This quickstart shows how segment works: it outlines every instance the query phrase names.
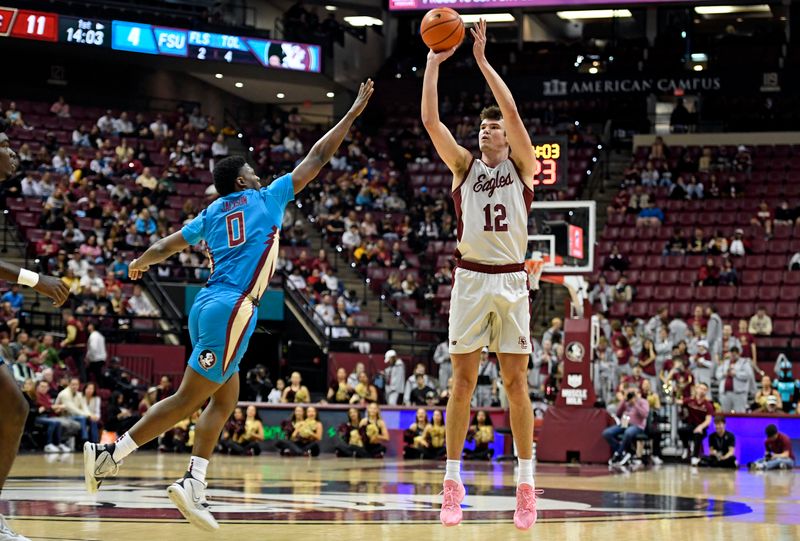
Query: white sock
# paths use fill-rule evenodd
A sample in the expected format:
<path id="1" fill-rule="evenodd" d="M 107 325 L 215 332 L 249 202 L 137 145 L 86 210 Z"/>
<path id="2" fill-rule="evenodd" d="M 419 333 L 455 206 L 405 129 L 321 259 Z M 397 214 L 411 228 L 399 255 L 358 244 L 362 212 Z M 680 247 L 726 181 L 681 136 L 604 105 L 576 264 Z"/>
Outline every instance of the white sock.
<path id="1" fill-rule="evenodd" d="M 115 449 L 112 456 L 115 462 L 119 462 L 138 449 L 139 447 L 127 431 L 115 443 Z"/>
<path id="2" fill-rule="evenodd" d="M 462 483 L 460 472 L 461 460 L 449 460 L 449 458 L 446 462 L 446 466 L 445 481 L 450 480 Z"/>
<path id="3" fill-rule="evenodd" d="M 533 463 L 532 459 L 524 459 L 518 458 L 518 477 L 517 484 L 527 484 L 534 488 L 535 488 L 533 476 Z"/>
<path id="4" fill-rule="evenodd" d="M 188 470 L 195 479 L 204 483 L 205 481 L 209 460 L 196 456 L 192 456 L 190 459 Z"/>

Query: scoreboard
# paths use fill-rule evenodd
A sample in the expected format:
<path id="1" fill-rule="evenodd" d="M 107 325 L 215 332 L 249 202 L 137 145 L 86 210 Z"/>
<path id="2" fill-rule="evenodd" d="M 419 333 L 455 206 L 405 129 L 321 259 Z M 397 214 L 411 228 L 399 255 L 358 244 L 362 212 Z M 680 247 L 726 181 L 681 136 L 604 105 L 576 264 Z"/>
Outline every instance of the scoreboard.
<path id="1" fill-rule="evenodd" d="M 214 33 L 117 20 L 110 21 L 101 19 L 64 16 L 52 13 L 0 7 L 0 36 L 82 46 L 88 48 L 100 48 L 135 53 L 188 58 L 196 60 L 258 65 L 272 69 L 284 69 L 319 73 L 321 69 L 321 47 L 316 45 Z"/>

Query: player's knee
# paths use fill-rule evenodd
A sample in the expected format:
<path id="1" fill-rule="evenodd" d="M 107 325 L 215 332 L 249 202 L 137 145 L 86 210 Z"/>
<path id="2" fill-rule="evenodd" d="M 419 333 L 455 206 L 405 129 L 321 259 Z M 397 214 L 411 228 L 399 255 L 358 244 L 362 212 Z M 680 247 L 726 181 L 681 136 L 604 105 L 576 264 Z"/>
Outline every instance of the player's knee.
<path id="1" fill-rule="evenodd" d="M 512 374 L 510 377 L 504 376 L 503 383 L 507 394 L 511 397 L 517 397 L 523 395 L 528 396 L 528 391 L 527 374 Z"/>
<path id="2" fill-rule="evenodd" d="M 463 376 L 457 375 L 459 376 L 453 376 L 453 394 L 460 396 L 471 396 L 474 390 L 476 382 L 471 378 Z"/>
<path id="3" fill-rule="evenodd" d="M 20 393 L 8 393 L 8 399 L 5 405 L 4 415 L 8 415 L 13 420 L 18 423 L 24 423 L 28 415 L 29 411 L 28 403 Z"/>

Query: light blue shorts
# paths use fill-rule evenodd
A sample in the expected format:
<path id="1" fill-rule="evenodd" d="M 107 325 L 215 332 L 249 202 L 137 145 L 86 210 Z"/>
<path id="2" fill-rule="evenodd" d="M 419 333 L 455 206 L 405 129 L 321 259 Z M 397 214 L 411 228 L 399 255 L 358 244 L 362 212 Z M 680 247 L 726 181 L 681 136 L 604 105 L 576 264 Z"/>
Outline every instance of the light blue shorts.
<path id="1" fill-rule="evenodd" d="M 238 372 L 240 363 L 257 323 L 257 308 L 249 298 L 239 291 L 217 286 L 203 289 L 196 297 L 189 316 L 189 329 L 193 350 L 188 363 L 193 370 L 210 380 L 221 384 L 226 382 L 234 373 Z"/>

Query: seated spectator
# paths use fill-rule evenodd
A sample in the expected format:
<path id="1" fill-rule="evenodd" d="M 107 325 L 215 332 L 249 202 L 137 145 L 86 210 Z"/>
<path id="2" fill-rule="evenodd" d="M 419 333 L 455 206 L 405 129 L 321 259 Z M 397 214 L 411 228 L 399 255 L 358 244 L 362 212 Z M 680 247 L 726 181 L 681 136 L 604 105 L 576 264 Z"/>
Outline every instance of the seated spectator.
<path id="1" fill-rule="evenodd" d="M 24 302 L 24 297 L 20 291 L 19 284 L 11 284 L 10 289 L 0 297 L 0 302 L 9 303 L 14 313 L 18 313 L 22 309 Z"/>
<path id="2" fill-rule="evenodd" d="M 347 374 L 344 368 L 341 367 L 337 369 L 336 378 L 329 386 L 326 398 L 327 402 L 343 404 L 349 403 L 354 390 L 347 384 Z"/>
<path id="3" fill-rule="evenodd" d="M 299 139 L 294 131 L 290 131 L 283 140 L 282 142 L 284 150 L 294 155 L 298 155 L 303 154 L 303 144 Z"/>
<path id="4" fill-rule="evenodd" d="M 431 393 L 435 396 L 436 394 L 434 389 L 426 383 L 426 376 L 423 374 L 417 374 L 415 377 L 415 387 L 410 392 L 410 405 L 414 405 L 423 406 L 428 404 L 428 398 Z"/>
<path id="5" fill-rule="evenodd" d="M 307 283 L 305 279 L 302 275 L 300 267 L 294 267 L 291 272 L 287 279 L 293 288 L 301 292 L 305 292 L 307 289 Z"/>
<path id="6" fill-rule="evenodd" d="M 703 442 L 706 436 L 706 430 L 710 425 L 715 412 L 713 404 L 707 397 L 708 388 L 703 382 L 694 386 L 694 396 L 681 401 L 682 407 L 681 412 L 684 423 L 678 430 L 679 436 L 683 446 L 683 459 L 691 458 L 691 465 L 697 466 L 703 451 Z"/>
<path id="7" fill-rule="evenodd" d="M 591 290 L 588 295 L 588 300 L 593 306 L 596 302 L 600 302 L 602 312 L 607 312 L 611 303 L 614 301 L 614 290 L 607 282 L 605 276 L 601 275 L 598 279 L 598 281 Z"/>
<path id="8" fill-rule="evenodd" d="M 494 430 L 490 416 L 485 411 L 481 410 L 474 415 L 467 436 L 467 441 L 475 441 L 475 446 L 474 450 L 464 450 L 463 455 L 465 460 L 484 460 L 489 461 L 492 459 L 494 450 L 489 447 L 494 441 Z"/>
<path id="9" fill-rule="evenodd" d="M 659 172 L 654 166 L 652 161 L 648 161 L 646 164 L 645 169 L 641 172 L 640 177 L 641 184 L 646 187 L 657 187 L 660 176 Z"/>
<path id="10" fill-rule="evenodd" d="M 626 211 L 627 214 L 639 214 L 644 209 L 650 207 L 650 195 L 646 192 L 638 185 L 633 188 L 635 189 L 628 200 Z"/>
<path id="11" fill-rule="evenodd" d="M 701 457 L 698 466 L 705 467 L 736 469 L 738 466 L 735 455 L 735 439 L 734 435 L 726 430 L 726 422 L 724 417 L 719 415 L 714 418 L 715 432 L 709 436 L 709 455 Z"/>
<path id="12" fill-rule="evenodd" d="M 704 199 L 704 186 L 702 182 L 694 175 L 692 175 L 689 182 L 688 186 L 686 188 L 687 194 L 689 199 L 701 200 Z"/>
<path id="13" fill-rule="evenodd" d="M 202 411 L 198 409 L 182 420 L 178 422 L 169 430 L 160 437 L 158 441 L 159 444 L 158 449 L 163 452 L 168 451 L 182 453 L 186 453 L 191 452 L 194 444 L 195 428 L 199 420 Z"/>
<path id="14" fill-rule="evenodd" d="M 128 302 L 128 306 L 133 314 L 139 317 L 158 317 L 160 312 L 153 306 L 148 297 L 145 296 L 141 286 L 137 284 L 134 287 L 133 293 Z"/>
<path id="15" fill-rule="evenodd" d="M 416 413 L 415 422 L 410 425 L 404 432 L 404 446 L 403 455 L 404 459 L 414 459 L 423 458 L 427 443 L 423 436 L 425 429 L 429 423 L 427 413 L 425 409 L 419 408 Z"/>
<path id="16" fill-rule="evenodd" d="M 267 402 L 271 404 L 280 404 L 286 386 L 284 380 L 280 378 L 278 378 L 275 383 L 275 387 L 271 390 L 267 398 Z"/>
<path id="17" fill-rule="evenodd" d="M 352 252 L 353 251 L 362 244 L 362 239 L 359 233 L 359 229 L 358 225 L 354 224 L 350 226 L 348 231 L 344 232 L 341 241 L 344 248 Z"/>
<path id="18" fill-rule="evenodd" d="M 229 148 L 225 141 L 225 138 L 223 134 L 219 134 L 211 146 L 211 150 L 212 156 L 215 160 L 218 160 L 228 156 L 229 154 Z"/>
<path id="19" fill-rule="evenodd" d="M 102 402 L 101 398 L 97 395 L 97 389 L 95 383 L 90 382 L 86 384 L 83 392 L 84 398 L 87 408 L 90 413 L 90 418 L 95 419 L 98 423 L 102 423 L 102 407 L 101 409 Z"/>
<path id="20" fill-rule="evenodd" d="M 751 469 L 762 470 L 785 469 L 794 469 L 795 457 L 790 439 L 785 433 L 780 433 L 775 424 L 771 424 L 766 427 L 765 433 L 767 437 L 765 441 L 765 456 L 757 461 L 747 465 Z"/>
<path id="21" fill-rule="evenodd" d="M 768 400 L 774 403 L 776 409 L 782 409 L 783 405 L 780 393 L 772 387 L 771 377 L 764 375 L 761 380 L 761 386 L 755 396 L 754 403 L 751 408 L 754 411 L 766 412 L 768 409 L 767 404 Z"/>
<path id="22" fill-rule="evenodd" d="M 773 221 L 773 214 L 765 200 L 760 203 L 756 214 L 751 221 L 751 225 L 760 226 L 764 229 L 766 236 L 770 237 L 772 235 Z"/>
<path id="23" fill-rule="evenodd" d="M 652 160 L 665 160 L 668 156 L 668 149 L 661 136 L 657 136 L 652 144 L 650 148 L 649 157 Z"/>
<path id="24" fill-rule="evenodd" d="M 418 295 L 418 289 L 419 287 L 416 281 L 415 275 L 410 273 L 406 275 L 406 277 L 401 284 L 401 289 L 404 296 L 410 298 L 416 298 Z"/>
<path id="25" fill-rule="evenodd" d="M 705 263 L 699 268 L 698 275 L 697 286 L 715 286 L 719 284 L 720 270 L 712 257 L 708 257 Z"/>
<path id="26" fill-rule="evenodd" d="M 115 119 L 111 110 L 109 108 L 104 115 L 99 118 L 96 124 L 101 134 L 106 135 L 110 135 L 114 133 L 115 125 Z"/>
<path id="27" fill-rule="evenodd" d="M 688 187 L 685 181 L 683 176 L 679 175 L 676 180 L 676 181 L 670 188 L 668 196 L 669 200 L 678 201 L 685 200 L 689 198 L 688 191 Z"/>
<path id="28" fill-rule="evenodd" d="M 14 127 L 24 127 L 25 123 L 23 119 L 22 114 L 16 107 L 16 102 L 12 101 L 9 105 L 5 112 L 5 117 L 8 122 Z"/>
<path id="29" fill-rule="evenodd" d="M 285 388 L 281 400 L 282 403 L 310 403 L 310 394 L 306 386 L 302 385 L 302 375 L 296 371 L 290 375 L 290 385 Z"/>
<path id="30" fill-rule="evenodd" d="M 154 191 L 155 191 L 158 185 L 158 179 L 152 175 L 150 167 L 145 167 L 142 172 L 142 174 L 138 176 L 135 182 L 139 186 L 141 186 L 145 195 Z M 137 228 L 138 230 L 138 223 Z"/>
<path id="31" fill-rule="evenodd" d="M 710 239 L 706 251 L 708 254 L 717 255 L 723 255 L 727 253 L 729 248 L 728 241 L 724 236 L 721 231 L 716 231 L 715 235 Z"/>
<path id="32" fill-rule="evenodd" d="M 149 209 L 143 209 L 138 215 L 135 224 L 137 234 L 144 236 L 154 235 L 157 230 L 157 224 L 154 218 L 150 214 Z"/>
<path id="33" fill-rule="evenodd" d="M 368 404 L 378 401 L 378 391 L 376 386 L 370 382 L 368 374 L 364 371 L 358 373 L 357 385 L 355 385 L 353 394 L 349 402 L 352 404 Z"/>
<path id="34" fill-rule="evenodd" d="M 681 228 L 675 227 L 672 235 L 666 243 L 663 251 L 663 255 L 682 255 L 686 253 L 687 241 L 682 232 Z"/>
<path id="35" fill-rule="evenodd" d="M 723 267 L 719 275 L 719 285 L 725 285 L 736 286 L 739 282 L 737 270 L 734 268 L 730 259 L 725 259 L 723 263 Z"/>
<path id="36" fill-rule="evenodd" d="M 687 246 L 687 250 L 689 253 L 700 254 L 705 253 L 708 244 L 704 237 L 702 228 L 697 227 L 699 228 L 695 228 L 694 235 L 692 239 Z"/>
<path id="37" fill-rule="evenodd" d="M 138 407 L 138 411 L 141 416 L 143 416 L 157 403 L 158 399 L 158 387 L 153 386 L 148 388 L 146 393 L 143 396 L 139 403 Z"/>
<path id="38" fill-rule="evenodd" d="M 759 306 L 756 313 L 750 319 L 748 328 L 749 334 L 764 336 L 771 336 L 773 328 L 771 317 L 766 314 L 766 308 L 763 306 Z"/>
<path id="39" fill-rule="evenodd" d="M 618 245 L 614 244 L 612 247 L 611 252 L 605 259 L 603 263 L 603 270 L 609 270 L 613 271 L 624 272 L 628 270 L 630 263 L 627 257 L 620 253 Z"/>
<path id="40" fill-rule="evenodd" d="M 38 406 L 38 412 L 40 416 L 46 416 L 60 424 L 60 428 L 62 441 L 58 446 L 58 450 L 62 452 L 71 452 L 74 450 L 62 442 L 76 435 L 80 432 L 80 424 L 76 421 L 70 418 L 64 405 L 54 403 L 50 395 L 50 385 L 44 380 L 38 382 L 36 389 L 36 403 Z M 38 419 L 42 424 L 47 424 Z M 49 433 L 51 424 L 48 428 Z"/>
<path id="41" fill-rule="evenodd" d="M 60 405 L 64 407 L 67 414 L 72 420 L 77 421 L 80 425 L 82 440 L 97 443 L 100 441 L 99 427 L 100 418 L 90 411 L 83 395 L 80 391 L 80 381 L 76 378 L 72 378 L 68 387 L 64 388 L 59 394 L 54 405 Z"/>
<path id="42" fill-rule="evenodd" d="M 22 386 L 23 395 L 29 407 L 29 420 L 34 419 L 31 427 L 39 426 L 45 429 L 47 434 L 44 449 L 44 453 L 56 453 L 63 452 L 62 446 L 67 449 L 69 448 L 63 444 L 62 435 L 62 425 L 58 420 L 51 417 L 46 407 L 38 403 L 38 387 L 43 384 L 46 393 L 47 382 L 34 383 L 33 379 L 26 379 Z M 26 432 L 30 432 L 26 424 Z"/>
<path id="43" fill-rule="evenodd" d="M 613 455 L 609 461 L 609 465 L 626 465 L 632 457 L 633 446 L 636 436 L 645 432 L 649 410 L 649 403 L 641 397 L 641 390 L 637 387 L 631 387 L 627 391 L 616 412 L 616 416 L 619 420 L 619 424 L 605 429 L 602 434 L 611 448 Z"/>
<path id="44" fill-rule="evenodd" d="M 441 410 L 435 410 L 432 415 L 432 419 L 430 423 L 426 425 L 423 431 L 422 438 L 424 450 L 423 453 L 424 458 L 438 460 L 443 458 L 446 454 L 445 439 L 445 427 L 443 414 Z"/>
<path id="45" fill-rule="evenodd" d="M 58 100 L 51 105 L 50 109 L 50 113 L 60 118 L 70 118 L 70 107 L 65 101 L 64 96 L 59 96 Z"/>
<path id="46" fill-rule="evenodd" d="M 659 227 L 664 221 L 664 212 L 652 202 L 647 202 L 642 208 L 638 215 L 636 223 L 637 227 Z"/>
<path id="47" fill-rule="evenodd" d="M 634 288 L 628 282 L 627 276 L 623 274 L 619 278 L 617 282 L 613 287 L 612 292 L 612 298 L 613 302 L 630 302 L 634 299 L 635 292 Z"/>

